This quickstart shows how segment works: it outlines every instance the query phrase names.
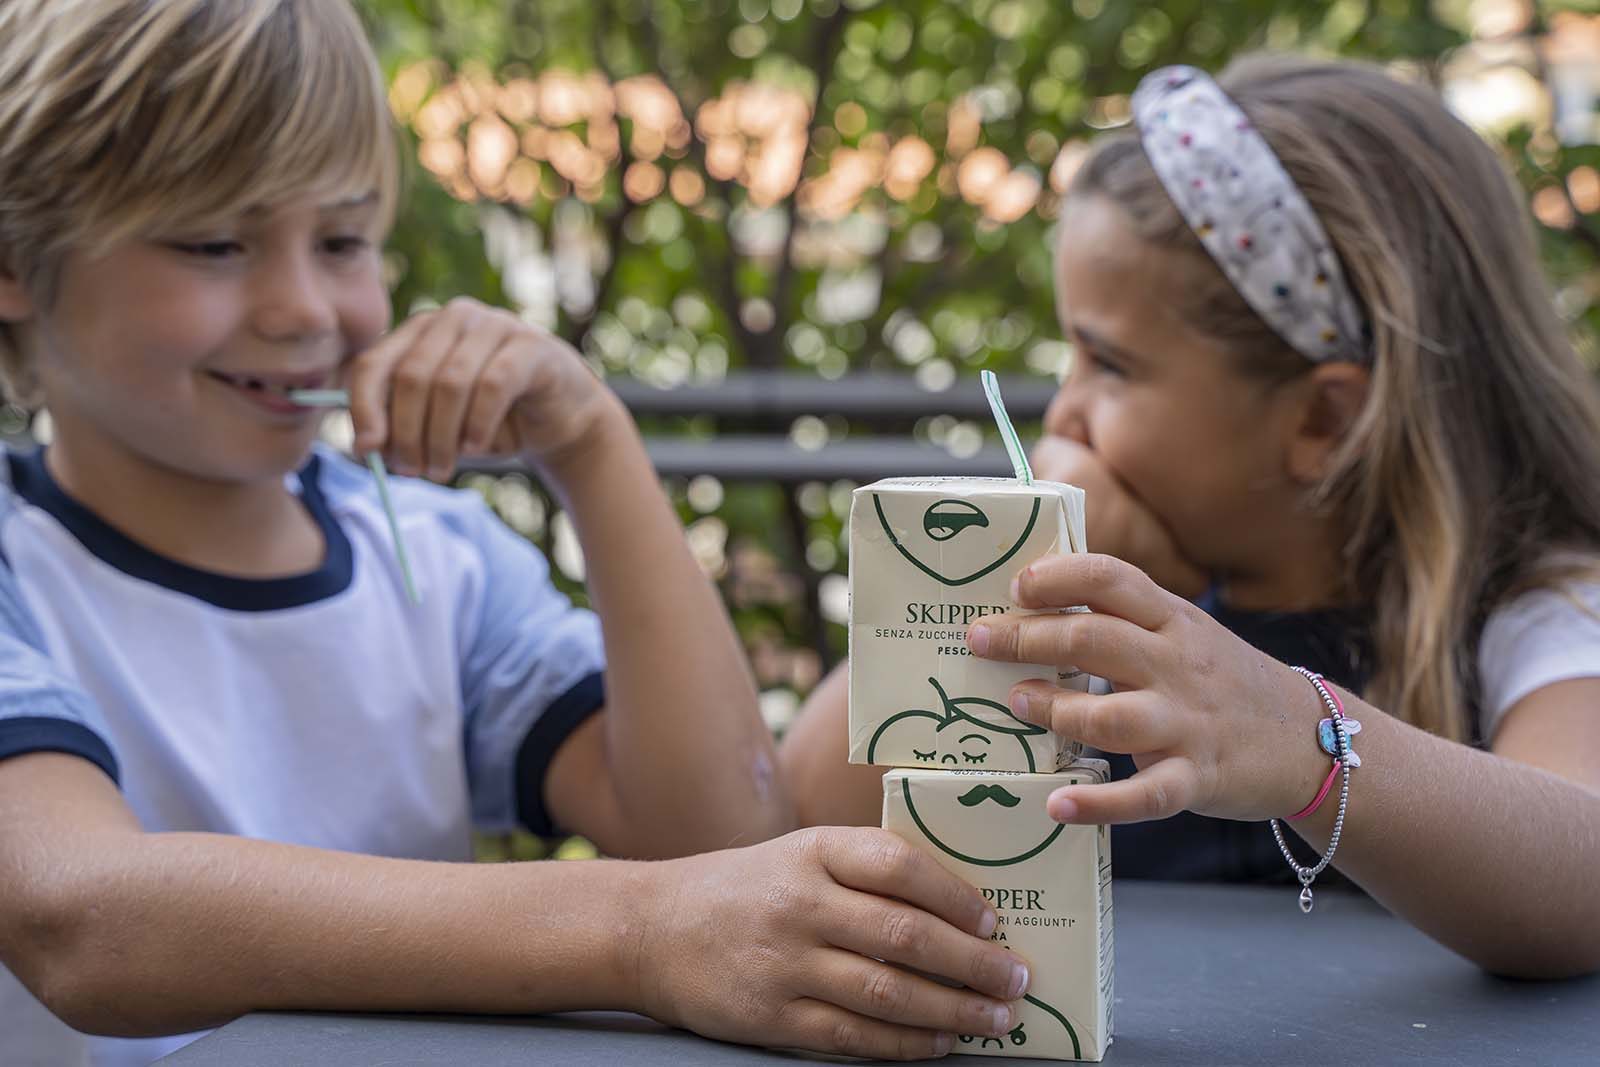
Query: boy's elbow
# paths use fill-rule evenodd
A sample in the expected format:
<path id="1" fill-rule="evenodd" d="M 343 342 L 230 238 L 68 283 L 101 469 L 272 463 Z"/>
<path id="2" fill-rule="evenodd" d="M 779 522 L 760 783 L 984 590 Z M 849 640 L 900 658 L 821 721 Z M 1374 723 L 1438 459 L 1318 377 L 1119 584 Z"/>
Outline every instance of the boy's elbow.
<path id="1" fill-rule="evenodd" d="M 159 1020 L 132 1018 L 128 1006 L 139 998 L 130 997 L 112 963 L 123 956 L 109 944 L 103 927 L 109 918 L 80 892 L 56 880 L 22 887 L 11 886 L 0 909 L 0 928 L 6 929 L 0 960 L 54 1016 L 80 1032 L 112 1036 L 144 1036 L 164 1032 Z"/>

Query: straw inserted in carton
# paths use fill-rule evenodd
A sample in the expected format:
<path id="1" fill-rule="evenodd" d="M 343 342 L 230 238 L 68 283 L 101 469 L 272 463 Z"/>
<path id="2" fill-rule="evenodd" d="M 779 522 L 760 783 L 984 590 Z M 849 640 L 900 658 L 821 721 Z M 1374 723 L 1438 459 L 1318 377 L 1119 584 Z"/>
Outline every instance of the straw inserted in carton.
<path id="1" fill-rule="evenodd" d="M 1001 396 L 997 377 L 992 371 L 983 370 L 980 376 L 987 400 L 1012 464 L 1016 478 L 1025 485 L 1033 484 L 1033 474 L 1024 449 L 1006 410 Z"/>

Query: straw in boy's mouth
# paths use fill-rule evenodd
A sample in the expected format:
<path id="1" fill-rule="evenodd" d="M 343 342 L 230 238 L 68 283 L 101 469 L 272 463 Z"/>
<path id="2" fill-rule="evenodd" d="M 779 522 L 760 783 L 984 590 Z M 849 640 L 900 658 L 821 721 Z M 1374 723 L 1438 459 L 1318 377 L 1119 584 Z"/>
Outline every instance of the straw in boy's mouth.
<path id="1" fill-rule="evenodd" d="M 260 378 L 246 375 L 229 374 L 209 369 L 207 374 L 228 385 L 252 391 L 270 393 L 286 397 L 294 391 L 317 388 L 326 380 L 326 375 L 306 376 L 291 380 L 268 381 Z"/>

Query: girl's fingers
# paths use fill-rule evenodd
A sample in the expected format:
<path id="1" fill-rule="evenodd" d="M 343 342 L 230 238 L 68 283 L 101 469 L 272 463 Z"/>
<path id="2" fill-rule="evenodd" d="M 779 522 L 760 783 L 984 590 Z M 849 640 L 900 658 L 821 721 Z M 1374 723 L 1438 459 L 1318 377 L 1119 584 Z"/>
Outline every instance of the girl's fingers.
<path id="1" fill-rule="evenodd" d="M 814 957 L 808 979 L 800 991 L 860 1015 L 900 1025 L 974 1035 L 1000 1036 L 1012 1030 L 1017 1022 L 1015 1010 L 1005 1002 L 945 986 L 895 966 L 836 948 Z"/>
<path id="2" fill-rule="evenodd" d="M 1126 779 L 1109 783 L 1068 786 L 1054 791 L 1047 800 L 1047 812 L 1058 822 L 1080 824 L 1120 824 L 1165 818 L 1197 805 L 1201 784 L 1200 775 L 1194 763 L 1184 757 L 1172 756 L 1161 760 Z"/>
<path id="3" fill-rule="evenodd" d="M 419 315 L 407 320 L 356 357 L 347 376 L 346 385 L 350 398 L 350 412 L 356 433 L 355 450 L 358 455 L 384 448 L 389 436 L 388 404 L 390 392 L 390 373 L 393 366 L 406 352 L 413 340 L 430 322 L 433 316 Z"/>
<path id="4" fill-rule="evenodd" d="M 1014 581 L 1012 595 L 1015 603 L 1022 608 L 1060 608 L 1087 606 L 1094 612 L 1124 619 L 1147 630 L 1159 630 L 1169 622 L 1186 602 L 1163 589 L 1136 567 L 1112 556 L 1092 553 L 1046 555 L 1023 569 Z"/>
<path id="5" fill-rule="evenodd" d="M 1146 690 L 1093 694 L 1061 688 L 1043 680 L 1029 680 L 1018 684 L 1011 690 L 1011 708 L 1018 718 L 1042 726 L 1067 739 L 1081 742 L 1103 751 L 1117 753 L 1141 753 L 1163 751 L 1174 747 L 1182 735 L 1180 723 L 1153 694 Z"/>
<path id="6" fill-rule="evenodd" d="M 972 653 L 992 660 L 1076 668 L 1108 680 L 1122 688 L 1143 688 L 1156 674 L 1168 648 L 1158 636 L 1114 615 L 1081 612 L 1060 614 L 1026 615 L 1011 613 L 989 616 L 969 628 L 967 638 Z"/>
<path id="7" fill-rule="evenodd" d="M 827 908 L 818 910 L 816 932 L 830 945 L 863 958 L 881 960 L 961 983 L 985 1009 L 1019 998 L 1026 992 L 1029 974 L 1026 964 L 1005 948 L 963 932 L 940 919 L 907 904 L 868 894 L 848 892 L 827 899 Z M 867 1011 L 861 1004 L 844 1004 L 854 1010 Z"/>
<path id="8" fill-rule="evenodd" d="M 421 474 L 426 468 L 425 438 L 429 399 L 435 374 L 464 334 L 472 329 L 468 313 L 457 311 L 452 307 L 434 316 L 393 367 L 391 374 L 390 429 L 386 450 L 398 472 L 405 474 Z"/>
<path id="9" fill-rule="evenodd" d="M 770 1040 L 763 1036 L 762 1043 L 780 1047 L 797 1047 L 833 1054 L 867 1059 L 916 1060 L 942 1056 L 950 1052 L 954 1035 L 878 1021 L 820 1000 L 802 998 L 783 1005 Z"/>
<path id="10" fill-rule="evenodd" d="M 436 370 L 427 396 L 425 466 L 426 475 L 436 481 L 445 481 L 454 469 L 458 454 L 462 450 L 464 422 L 482 373 L 503 344 L 509 331 L 499 316 L 486 316 L 480 328 L 466 331 Z"/>

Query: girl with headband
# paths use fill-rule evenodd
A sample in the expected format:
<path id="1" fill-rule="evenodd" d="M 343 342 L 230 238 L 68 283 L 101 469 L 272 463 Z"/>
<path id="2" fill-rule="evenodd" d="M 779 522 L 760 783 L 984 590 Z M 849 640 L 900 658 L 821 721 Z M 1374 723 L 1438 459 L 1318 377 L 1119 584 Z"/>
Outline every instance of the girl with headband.
<path id="1" fill-rule="evenodd" d="M 1217 82 L 1191 67 L 1152 72 L 1133 97 L 1134 129 L 1102 139 L 1077 175 L 1062 210 L 1056 256 L 1057 309 L 1077 357 L 1047 415 L 1035 471 L 1087 489 L 1091 555 L 1047 557 L 1018 574 L 1012 597 L 1023 609 L 1090 605 L 1093 615 L 988 616 L 968 632 L 971 651 L 993 659 L 1078 666 L 1110 682 L 1105 692 L 1082 694 L 1031 681 L 1012 691 L 1015 714 L 1116 756 L 1118 781 L 1057 790 L 1048 809 L 1062 823 L 1113 823 L 1119 876 L 1290 881 L 1310 912 L 1314 885 L 1330 863 L 1399 916 L 1490 971 L 1525 976 L 1564 976 L 1600 970 L 1600 562 L 1600 404 L 1542 279 L 1522 205 L 1494 153 L 1429 93 L 1364 65 L 1255 57 L 1235 64 Z M 823 683 L 781 753 L 812 822 L 876 822 L 882 769 L 845 765 L 843 673 Z"/>

